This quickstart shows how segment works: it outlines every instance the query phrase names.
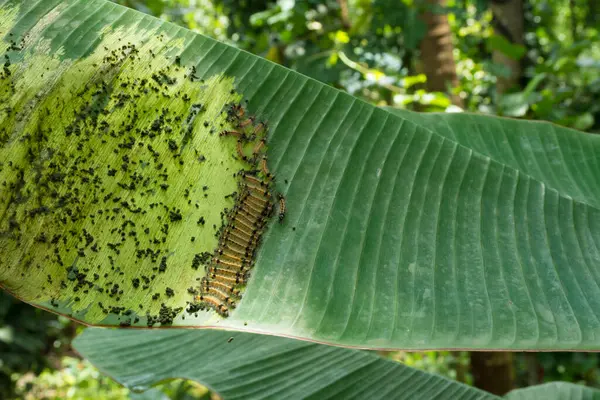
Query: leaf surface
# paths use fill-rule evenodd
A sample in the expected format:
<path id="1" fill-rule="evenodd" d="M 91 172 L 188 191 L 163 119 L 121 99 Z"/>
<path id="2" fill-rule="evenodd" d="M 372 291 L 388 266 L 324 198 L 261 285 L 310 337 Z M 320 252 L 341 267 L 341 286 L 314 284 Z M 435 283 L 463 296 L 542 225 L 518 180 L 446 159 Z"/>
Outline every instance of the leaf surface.
<path id="1" fill-rule="evenodd" d="M 600 391 L 596 389 L 566 382 L 552 382 L 544 384 L 512 391 L 505 396 L 506 399 L 511 400 L 529 400 L 542 399 L 555 400 L 593 400 L 600 399 Z"/>
<path id="2" fill-rule="evenodd" d="M 74 290 L 82 273 L 91 282 L 97 263 L 77 256 L 77 244 L 60 247 L 70 258 L 57 266 L 54 262 L 28 264 L 27 257 L 53 258 L 52 247 L 45 248 L 35 241 L 41 231 L 69 234 L 62 226 L 45 224 L 35 215 L 23 228 L 22 243 L 14 241 L 17 220 L 1 208 L 0 233 L 0 283 L 22 299 L 93 324 L 117 325 L 124 321 L 145 327 L 148 315 L 175 314 L 164 321 L 176 326 L 215 327 L 279 335 L 361 348 L 597 349 L 600 343 L 600 274 L 598 270 L 600 229 L 597 137 L 547 124 L 461 115 L 451 116 L 395 115 L 269 62 L 175 26 L 101 0 L 0 1 L 0 32 L 12 75 L 2 82 L 17 82 L 17 91 L 5 91 L 16 113 L 0 113 L 2 171 L 0 180 L 14 183 L 0 197 L 28 216 L 34 204 L 22 201 L 27 193 L 53 194 L 35 182 L 35 166 L 52 152 L 38 148 L 31 156 L 26 138 L 38 126 L 55 128 L 51 137 L 67 158 L 78 154 L 65 136 L 68 125 L 76 117 L 77 89 L 102 80 L 117 95 L 123 82 L 180 63 L 204 81 L 173 85 L 213 109 L 209 123 L 219 129 L 221 110 L 228 102 L 247 99 L 248 113 L 268 122 L 268 166 L 276 177 L 274 192 L 285 195 L 286 213 L 282 224 L 272 221 L 265 232 L 250 279 L 237 308 L 225 319 L 212 312 L 175 312 L 193 300 L 187 289 L 195 286 L 205 271 L 191 268 L 193 255 L 216 247 L 213 232 L 199 229 L 195 209 L 182 200 L 186 184 L 201 185 L 205 178 L 222 195 L 236 188 L 228 174 L 236 170 L 235 141 L 213 141 L 200 120 L 195 129 L 198 149 L 215 155 L 212 173 L 184 166 L 171 185 L 179 188 L 164 201 L 185 215 L 167 235 L 168 271 L 156 275 L 146 290 L 135 288 L 132 281 L 160 266 L 161 257 L 135 265 L 135 244 L 126 245 L 113 266 L 106 248 L 97 254 L 102 272 L 95 285 L 109 288 L 108 292 Z M 102 64 L 111 51 L 132 42 L 147 64 L 104 70 Z M 150 94 L 134 104 L 149 116 L 139 122 L 151 125 L 162 105 L 175 106 Z M 94 142 L 84 148 L 97 150 L 98 170 L 106 170 L 113 149 Z M 232 204 L 220 200 L 205 207 L 215 224 L 221 211 Z M 5 161 L 9 155 L 28 174 L 27 186 L 19 186 L 19 173 Z M 108 244 L 115 221 L 96 224 Z M 114 125 L 127 118 L 127 113 L 111 112 Z M 140 203 L 152 201 L 135 190 L 129 195 Z M 162 158 L 171 151 L 167 142 L 158 150 Z M 10 50 L 12 39 L 19 48 L 23 39 L 23 50 Z M 180 105 L 179 111 L 185 115 L 192 106 Z M 194 199 L 203 197 L 201 186 L 197 186 Z M 144 224 L 144 218 L 130 217 L 136 225 Z M 173 289 L 175 296 L 165 296 L 166 287 Z M 179 168 L 172 158 L 169 172 Z M 110 295 L 116 283 L 118 298 Z M 102 111 L 106 103 L 94 103 Z"/>
<path id="3" fill-rule="evenodd" d="M 165 330 L 155 331 L 113 330 L 98 328 L 89 328 L 73 342 L 76 349 L 100 369 L 128 388 L 135 390 L 146 390 L 152 385 L 168 379 L 183 378 L 195 380 L 215 391 L 225 399 L 265 399 L 269 398 L 302 399 L 358 398 L 431 399 L 497 399 L 497 397 L 471 387 L 433 374 L 429 374 L 379 357 L 367 352 L 320 345 L 282 338 L 244 333 L 203 330 Z"/>

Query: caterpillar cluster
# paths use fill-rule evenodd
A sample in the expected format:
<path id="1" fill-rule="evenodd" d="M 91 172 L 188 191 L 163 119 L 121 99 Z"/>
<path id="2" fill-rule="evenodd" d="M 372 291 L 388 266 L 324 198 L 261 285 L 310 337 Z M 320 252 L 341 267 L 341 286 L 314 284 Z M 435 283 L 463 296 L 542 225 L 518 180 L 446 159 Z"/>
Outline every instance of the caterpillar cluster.
<path id="1" fill-rule="evenodd" d="M 256 122 L 254 117 L 245 117 L 245 109 L 240 105 L 229 105 L 227 111 L 227 119 L 237 130 L 222 131 L 220 136 L 237 138 L 236 148 L 238 157 L 246 163 L 248 168 L 237 172 L 238 188 L 234 206 L 227 216 L 227 223 L 221 230 L 219 244 L 206 268 L 206 276 L 202 279 L 199 294 L 195 296 L 196 305 L 201 308 L 211 308 L 222 316 L 227 317 L 231 309 L 235 308 L 241 297 L 241 288 L 247 281 L 254 263 L 254 258 L 267 222 L 272 215 L 275 204 L 272 193 L 274 178 L 267 167 L 266 144 L 266 123 Z M 285 209 L 283 196 L 278 195 L 280 206 L 279 221 L 283 220 Z M 248 154 L 249 147 L 253 150 Z"/>

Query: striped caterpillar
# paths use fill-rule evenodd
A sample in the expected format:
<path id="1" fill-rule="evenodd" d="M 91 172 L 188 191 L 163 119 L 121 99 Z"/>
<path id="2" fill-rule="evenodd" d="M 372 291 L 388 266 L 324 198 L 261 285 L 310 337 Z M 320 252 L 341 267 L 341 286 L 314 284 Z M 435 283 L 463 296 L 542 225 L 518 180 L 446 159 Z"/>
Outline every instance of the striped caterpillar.
<path id="1" fill-rule="evenodd" d="M 220 232 L 219 244 L 205 268 L 206 276 L 202 279 L 199 293 L 195 297 L 195 303 L 202 308 L 211 308 L 225 318 L 242 298 L 241 287 L 247 283 L 254 262 L 254 258 L 266 225 L 273 212 L 275 205 L 272 189 L 274 177 L 267 167 L 266 144 L 267 125 L 263 122 L 256 122 L 255 117 L 246 117 L 246 112 L 242 105 L 229 105 L 227 111 L 227 119 L 237 130 L 223 130 L 220 135 L 222 138 L 233 137 L 236 141 L 236 157 L 246 163 L 249 169 L 243 169 L 237 175 L 239 189 L 235 197 L 235 205 L 227 215 L 227 222 Z M 285 205 L 280 194 L 277 198 L 280 208 L 279 216 L 280 222 L 285 212 Z"/>

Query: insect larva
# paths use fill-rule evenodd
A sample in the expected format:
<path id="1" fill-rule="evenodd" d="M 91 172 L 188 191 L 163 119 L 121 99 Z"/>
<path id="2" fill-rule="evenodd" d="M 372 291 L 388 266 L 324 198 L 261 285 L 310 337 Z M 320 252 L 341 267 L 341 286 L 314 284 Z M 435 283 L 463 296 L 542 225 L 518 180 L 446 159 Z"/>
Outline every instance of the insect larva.
<path id="1" fill-rule="evenodd" d="M 263 205 L 267 204 L 269 201 L 269 199 L 265 197 L 262 197 L 258 195 L 254 192 L 250 191 L 248 191 L 250 199 Z"/>
<path id="2" fill-rule="evenodd" d="M 247 229 L 254 230 L 258 229 L 260 226 L 249 220 L 242 215 L 238 213 L 234 215 L 233 220 L 233 224 L 236 225 L 241 225 Z"/>
<path id="3" fill-rule="evenodd" d="M 258 212 L 244 205 L 244 208 L 240 208 L 236 210 L 237 215 L 241 215 L 250 221 L 258 227 L 260 227 L 264 224 L 265 220 L 265 211 L 267 207 L 262 211 Z"/>
<path id="4" fill-rule="evenodd" d="M 252 196 L 258 198 L 262 200 L 267 201 L 272 197 L 271 193 L 269 191 L 269 186 L 256 186 L 252 183 L 243 183 L 240 187 L 240 195 L 244 194 Z"/>
<path id="5" fill-rule="evenodd" d="M 222 291 L 222 290 L 214 286 L 210 285 L 203 287 L 206 293 L 224 302 L 228 305 L 233 308 L 235 308 L 236 304 L 230 293 L 226 291 Z"/>
<path id="6" fill-rule="evenodd" d="M 259 152 L 265 144 L 265 139 L 263 138 L 257 143 L 253 150 L 253 155 L 256 156 L 257 156 Z"/>
<path id="7" fill-rule="evenodd" d="M 220 133 L 220 136 L 235 136 L 239 138 L 245 138 L 245 136 L 243 133 L 236 131 L 229 131 L 225 130 Z"/>
<path id="8" fill-rule="evenodd" d="M 279 202 L 279 222 L 282 223 L 285 217 L 286 211 L 286 206 L 285 199 L 283 195 L 279 194 L 278 196 Z"/>
<path id="9" fill-rule="evenodd" d="M 227 237 L 232 236 L 236 238 L 236 240 L 240 240 L 246 242 L 250 242 L 253 238 L 253 236 L 231 226 L 227 226 L 223 232 L 223 237 Z"/>
<path id="10" fill-rule="evenodd" d="M 268 201 L 264 199 L 260 199 L 256 197 L 249 195 L 247 195 L 243 200 L 251 203 L 260 208 L 264 208 L 268 202 Z"/>
<path id="11" fill-rule="evenodd" d="M 222 316 L 227 317 L 228 315 L 228 307 L 224 304 L 217 298 L 212 296 L 198 295 L 200 296 L 196 296 L 196 301 L 204 304 L 214 309 Z"/>
<path id="12" fill-rule="evenodd" d="M 220 259 L 226 262 L 241 264 L 241 268 L 245 269 L 243 270 L 248 270 L 252 268 L 253 264 L 254 261 L 252 259 L 244 258 L 241 259 L 231 254 L 226 253 L 222 255 Z"/>
<path id="13" fill-rule="evenodd" d="M 261 180 L 260 179 L 248 174 L 244 174 L 244 178 L 251 183 L 252 183 L 256 184 L 260 186 L 267 187 L 268 185 L 267 183 Z"/>
<path id="14" fill-rule="evenodd" d="M 253 203 L 248 199 L 247 198 L 243 200 L 242 204 L 248 208 L 256 213 L 261 213 L 264 209 L 266 207 L 260 207 L 262 206 Z"/>
<path id="15" fill-rule="evenodd" d="M 224 246 L 226 242 L 227 243 L 230 244 L 234 244 L 242 248 L 246 251 L 248 251 L 254 248 L 255 244 L 244 242 L 243 242 L 236 237 L 234 236 L 227 236 L 229 237 L 224 237 L 222 240 Z"/>
<path id="16" fill-rule="evenodd" d="M 267 157 L 265 156 L 263 156 L 261 163 L 261 169 L 264 174 L 267 178 L 272 179 L 272 176 L 267 166 Z"/>
<path id="17" fill-rule="evenodd" d="M 237 242 L 242 241 L 251 245 L 259 243 L 258 242 L 261 231 L 257 231 L 256 233 L 252 234 L 247 234 L 239 230 L 235 229 L 229 229 L 224 232 L 224 238 L 233 238 Z"/>
<path id="18" fill-rule="evenodd" d="M 242 189 L 244 189 L 247 191 L 253 192 L 255 194 L 259 194 L 268 199 L 270 199 L 271 195 L 267 189 L 263 187 L 257 187 L 251 184 L 242 184 Z"/>
<path id="19" fill-rule="evenodd" d="M 254 214 L 248 212 L 248 210 L 241 208 L 237 209 L 236 208 L 236 212 L 234 215 L 234 219 L 238 217 L 244 218 L 253 226 L 255 226 L 259 228 L 263 226 L 266 221 L 261 216 L 257 216 Z"/>
<path id="20" fill-rule="evenodd" d="M 243 144 L 241 139 L 238 139 L 237 144 L 237 151 L 239 156 L 242 160 L 247 161 L 247 158 L 243 150 Z"/>
<path id="21" fill-rule="evenodd" d="M 238 203 L 245 200 L 245 199 L 249 197 L 249 195 L 248 191 L 245 191 L 241 193 L 240 194 L 237 198 L 237 203 Z"/>
<path id="22" fill-rule="evenodd" d="M 204 286 L 208 293 L 209 291 L 208 287 L 214 287 L 226 293 L 229 293 L 234 296 L 238 298 L 241 298 L 240 293 L 241 293 L 239 289 L 237 289 L 233 286 L 228 285 L 221 282 L 215 281 L 208 281 L 206 280 L 202 282 Z"/>
<path id="23" fill-rule="evenodd" d="M 249 264 L 245 262 L 230 261 L 217 258 L 215 258 L 214 261 L 216 265 L 234 268 L 236 270 L 242 271 L 247 268 L 249 268 Z"/>
<path id="24" fill-rule="evenodd" d="M 249 237 L 255 240 L 258 240 L 260 235 L 262 235 L 263 231 L 259 228 L 255 228 L 253 229 L 249 232 L 244 230 L 246 228 L 238 225 L 234 225 L 234 229 L 238 230 L 244 233 L 245 234 L 251 236 Z"/>
<path id="25" fill-rule="evenodd" d="M 257 245 L 258 243 L 258 238 L 256 237 L 245 237 L 241 235 L 238 231 L 230 231 L 226 233 L 225 232 L 225 236 L 226 240 L 230 240 L 236 242 L 234 243 L 239 244 L 241 242 L 245 242 L 247 247 L 246 248 L 252 247 Z"/>
<path id="26" fill-rule="evenodd" d="M 266 124 L 263 122 L 259 122 L 255 127 L 254 131 L 254 135 L 259 135 L 259 134 L 264 132 L 266 127 Z"/>
<path id="27" fill-rule="evenodd" d="M 219 282 L 211 282 L 211 286 L 205 286 L 206 292 L 213 294 L 218 298 L 225 297 L 222 295 L 228 295 L 229 299 L 224 301 L 231 304 L 232 308 L 236 306 L 236 299 L 238 302 L 242 298 L 240 289 L 235 288 Z M 208 288 L 213 288 L 219 290 L 220 294 L 215 293 Z"/>
<path id="28" fill-rule="evenodd" d="M 223 240 L 219 248 L 223 250 L 221 251 L 226 251 L 235 254 L 239 255 L 241 257 L 247 257 L 247 253 L 246 251 L 242 249 L 242 250 L 238 249 L 239 246 L 234 246 L 234 244 L 230 243 L 225 240 Z"/>
<path id="29" fill-rule="evenodd" d="M 239 257 L 226 251 L 222 249 L 217 249 L 219 250 L 216 250 L 214 255 L 217 256 L 222 256 L 241 262 L 250 262 L 244 258 Z"/>
<path id="30" fill-rule="evenodd" d="M 208 277 L 211 281 L 217 281 L 232 285 L 243 284 L 247 282 L 247 278 L 243 277 L 232 277 L 220 274 L 215 273 L 211 273 Z"/>
<path id="31" fill-rule="evenodd" d="M 255 118 L 254 117 L 250 117 L 238 124 L 239 127 L 243 128 L 250 124 L 254 123 Z"/>
<path id="32" fill-rule="evenodd" d="M 254 248 L 246 248 L 245 246 L 241 246 L 231 242 L 225 242 L 221 245 L 230 251 L 231 251 L 244 257 L 247 257 L 252 258 L 254 255 Z M 241 250 L 234 247 L 236 246 L 241 248 Z"/>
<path id="33" fill-rule="evenodd" d="M 273 206 L 273 205 L 269 203 L 265 208 L 263 212 L 261 213 L 261 217 L 268 217 L 272 214 Z"/>
<path id="34" fill-rule="evenodd" d="M 245 265 L 241 266 L 233 264 L 218 263 L 214 263 L 209 266 L 207 270 L 207 273 L 219 275 L 222 275 L 223 271 L 227 271 L 231 272 L 227 275 L 231 278 L 235 277 L 238 278 L 244 278 L 251 268 L 251 265 Z"/>
<path id="35" fill-rule="evenodd" d="M 238 171 L 237 175 L 240 176 L 244 177 L 246 175 L 250 176 L 257 177 L 260 172 L 260 170 L 258 169 L 255 169 L 251 170 L 242 170 Z"/>
<path id="36" fill-rule="evenodd" d="M 263 211 L 257 210 L 253 210 L 252 208 L 245 206 L 245 203 L 243 203 L 235 206 L 234 207 L 234 211 L 238 213 L 243 213 L 248 216 L 249 219 L 254 220 L 258 220 L 262 218 L 263 217 L 262 212 Z"/>
<path id="37" fill-rule="evenodd" d="M 240 105 L 234 105 L 232 108 L 232 110 L 236 113 L 236 117 L 241 118 L 245 115 L 245 108 Z"/>
<path id="38" fill-rule="evenodd" d="M 242 249 L 237 251 L 240 252 L 245 255 L 245 254 L 250 252 L 251 248 L 250 244 L 245 243 L 241 243 L 237 241 L 235 237 L 226 237 L 228 238 L 223 238 L 220 244 L 222 246 L 227 246 L 232 248 L 236 247 Z"/>
<path id="39" fill-rule="evenodd" d="M 239 296 L 241 292 L 238 288 L 236 291 L 237 284 L 229 284 L 214 280 L 210 280 L 207 276 L 201 279 L 201 293 L 207 293 L 208 288 L 213 287 L 217 288 L 227 293 L 231 293 L 235 296 Z"/>
<path id="40" fill-rule="evenodd" d="M 210 266 L 206 269 L 209 274 L 218 275 L 222 275 L 227 276 L 231 278 L 236 278 L 247 279 L 247 278 L 249 274 L 247 271 L 236 271 L 223 268 L 221 268 L 214 266 Z"/>
<path id="41" fill-rule="evenodd" d="M 238 231 L 243 235 L 247 237 L 252 238 L 258 231 L 259 230 L 253 229 L 249 229 L 244 226 L 245 225 L 239 224 L 235 224 L 233 223 L 225 229 L 227 230 L 233 230 Z"/>
<path id="42" fill-rule="evenodd" d="M 256 206 L 258 205 L 253 206 L 250 202 L 247 201 L 243 203 L 245 210 L 244 208 L 245 213 L 251 216 L 255 220 L 264 220 L 265 216 L 270 214 L 270 210 L 271 204 L 266 204 L 262 206 Z"/>

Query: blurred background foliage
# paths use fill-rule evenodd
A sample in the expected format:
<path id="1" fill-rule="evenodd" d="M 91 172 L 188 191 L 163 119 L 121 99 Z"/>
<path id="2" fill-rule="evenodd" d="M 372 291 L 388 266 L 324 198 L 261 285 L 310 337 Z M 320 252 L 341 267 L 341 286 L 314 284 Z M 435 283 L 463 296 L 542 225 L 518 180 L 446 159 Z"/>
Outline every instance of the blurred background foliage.
<path id="1" fill-rule="evenodd" d="M 600 0 L 182 0 L 112 0 L 118 3 L 175 23 L 279 63 L 378 106 L 390 106 L 418 111 L 457 112 L 475 112 L 519 118 L 545 120 L 592 133 L 600 133 Z M 166 383 L 144 396 L 132 394 L 101 374 L 71 350 L 70 341 L 82 328 L 69 320 L 35 309 L 0 291 L 0 398 L 37 399 L 124 399 L 128 398 L 215 399 L 215 395 L 190 382 L 176 381 Z M 501 394 L 513 388 L 560 380 L 600 387 L 600 361 L 596 353 L 476 353 L 439 351 L 419 353 L 381 352 L 382 356 Z"/>

